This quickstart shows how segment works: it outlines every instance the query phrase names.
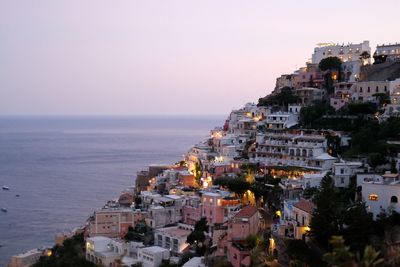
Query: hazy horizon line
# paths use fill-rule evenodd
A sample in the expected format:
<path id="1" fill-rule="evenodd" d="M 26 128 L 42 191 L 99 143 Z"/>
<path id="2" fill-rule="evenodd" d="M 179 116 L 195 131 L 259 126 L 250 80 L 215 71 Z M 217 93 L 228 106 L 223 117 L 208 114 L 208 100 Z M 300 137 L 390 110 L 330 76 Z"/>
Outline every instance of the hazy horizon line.
<path id="1" fill-rule="evenodd" d="M 229 114 L 0 114 L 0 118 L 11 117 L 218 117 L 229 116 Z"/>

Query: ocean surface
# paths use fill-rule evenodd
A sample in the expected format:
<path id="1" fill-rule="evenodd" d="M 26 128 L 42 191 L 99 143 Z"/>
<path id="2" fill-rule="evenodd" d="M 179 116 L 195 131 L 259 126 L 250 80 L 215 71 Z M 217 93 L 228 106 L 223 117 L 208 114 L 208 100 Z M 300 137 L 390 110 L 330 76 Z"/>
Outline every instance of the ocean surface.
<path id="1" fill-rule="evenodd" d="M 75 227 L 83 225 L 86 219 L 96 208 L 100 208 L 107 200 L 118 197 L 121 191 L 134 184 L 135 174 L 150 164 L 159 163 L 175 163 L 182 159 L 182 155 L 194 144 L 209 135 L 209 130 L 216 126 L 222 126 L 224 120 L 223 116 L 197 117 L 164 117 L 148 116 L 146 117 L 0 117 L 0 187 L 6 185 L 10 187 L 10 191 L 0 190 L 0 208 L 7 208 L 7 212 L 0 212 L 0 266 L 5 266 L 10 256 L 27 250 L 43 246 L 52 246 L 54 242 L 54 235 L 59 232 L 70 230 Z"/>

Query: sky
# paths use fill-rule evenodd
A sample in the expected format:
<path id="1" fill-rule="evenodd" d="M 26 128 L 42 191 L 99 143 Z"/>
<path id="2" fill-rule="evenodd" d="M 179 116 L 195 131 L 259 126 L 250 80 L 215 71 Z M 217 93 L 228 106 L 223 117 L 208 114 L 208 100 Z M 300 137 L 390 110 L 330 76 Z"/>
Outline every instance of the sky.
<path id="1" fill-rule="evenodd" d="M 400 42 L 400 0 L 361 1 L 357 0 L 316 1 L 310 0 L 248 1 L 226 0 L 128 0 L 109 1 L 95 0 L 1 0 L 0 5 L 0 115 L 195 115 L 228 114 L 232 109 L 241 107 L 248 102 L 255 102 L 272 91 L 277 77 L 301 67 L 309 59 L 316 44 L 322 42 L 357 43 L 368 39 L 374 52 L 376 44 Z"/>

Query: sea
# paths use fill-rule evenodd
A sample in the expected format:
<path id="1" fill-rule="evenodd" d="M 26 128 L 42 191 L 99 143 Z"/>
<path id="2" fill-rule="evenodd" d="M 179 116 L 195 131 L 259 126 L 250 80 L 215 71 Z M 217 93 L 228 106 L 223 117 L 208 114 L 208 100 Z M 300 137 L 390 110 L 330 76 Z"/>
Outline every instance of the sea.
<path id="1" fill-rule="evenodd" d="M 0 186 L 8 186 L 10 190 L 0 190 L 0 208 L 6 208 L 7 212 L 0 211 L 0 267 L 5 266 L 11 256 L 28 250 L 45 246 L 53 246 L 55 233 L 69 231 L 84 224 L 87 218 L 96 209 L 102 207 L 107 200 L 117 198 L 124 189 L 134 185 L 135 176 L 138 171 L 143 170 L 150 164 L 170 164 L 180 161 L 191 146 L 209 136 L 209 131 L 216 126 L 222 126 L 225 118 L 220 116 L 88 116 L 4 116 L 0 118 Z"/>

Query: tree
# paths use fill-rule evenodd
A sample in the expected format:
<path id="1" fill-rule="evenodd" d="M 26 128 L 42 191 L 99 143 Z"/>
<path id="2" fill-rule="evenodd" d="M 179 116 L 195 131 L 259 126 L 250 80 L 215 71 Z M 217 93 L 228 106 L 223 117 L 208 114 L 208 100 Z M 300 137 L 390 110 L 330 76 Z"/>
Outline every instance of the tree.
<path id="1" fill-rule="evenodd" d="M 363 256 L 361 258 L 359 254 L 355 254 L 350 251 L 349 247 L 345 246 L 344 238 L 340 236 L 333 236 L 330 242 L 333 248 L 332 252 L 324 254 L 323 259 L 326 263 L 327 262 L 329 267 L 373 267 L 380 266 L 384 260 L 380 256 L 380 252 L 375 250 L 372 246 L 366 246 L 363 252 Z"/>
<path id="2" fill-rule="evenodd" d="M 77 266 L 86 267 L 97 267 L 94 263 L 90 262 L 85 259 L 84 246 L 85 248 L 83 234 L 79 234 L 72 237 L 64 241 L 62 246 L 57 245 L 52 248 L 50 256 L 44 256 L 40 258 L 38 262 L 31 266 L 36 267 L 55 267 L 59 266 L 66 267 L 73 267 Z"/>
<path id="3" fill-rule="evenodd" d="M 365 51 L 361 53 L 359 57 L 360 61 L 361 59 L 362 65 L 366 65 L 368 62 L 368 61 L 371 57 L 370 53 L 366 51 Z"/>
<path id="4" fill-rule="evenodd" d="M 216 178 L 213 182 L 214 185 L 218 185 L 224 187 L 226 187 L 229 191 L 233 192 L 239 196 L 240 197 L 242 197 L 245 192 L 250 189 L 250 183 L 246 181 L 244 177 L 219 177 L 221 178 Z"/>
<path id="5" fill-rule="evenodd" d="M 390 102 L 390 98 L 388 94 L 386 93 L 377 93 L 372 95 L 378 100 L 379 104 L 380 108 L 381 107 L 385 104 L 391 103 Z"/>
<path id="6" fill-rule="evenodd" d="M 195 177 L 197 182 L 199 183 L 200 179 L 202 176 L 202 167 L 200 162 L 196 162 L 194 166 L 194 168 L 193 173 Z"/>
<path id="7" fill-rule="evenodd" d="M 332 94 L 334 89 L 333 85 L 333 81 L 336 80 L 341 80 L 340 76 L 341 70 L 342 61 L 337 57 L 328 57 L 323 59 L 322 59 L 319 64 L 319 69 L 324 72 L 325 72 L 324 78 L 325 82 L 325 89 L 329 92 L 327 93 Z"/>
<path id="8" fill-rule="evenodd" d="M 330 104 L 325 101 L 314 101 L 313 104 L 302 108 L 300 111 L 300 120 L 301 124 L 303 127 L 307 127 L 314 128 L 319 119 L 320 119 L 325 115 L 335 114 L 335 110 L 330 106 Z"/>
<path id="9" fill-rule="evenodd" d="M 318 66 L 321 71 L 334 71 L 332 70 L 340 71 L 342 63 L 342 61 L 337 57 L 328 57 L 321 60 Z"/>
<path id="10" fill-rule="evenodd" d="M 370 102 L 367 102 L 363 103 L 349 103 L 347 106 L 349 116 L 350 115 L 369 114 L 376 114 L 374 113 L 378 112 L 378 106 L 374 103 Z"/>
<path id="11" fill-rule="evenodd" d="M 346 242 L 350 247 L 351 251 L 357 252 L 361 253 L 367 244 L 369 244 L 369 239 L 373 231 L 373 215 L 367 211 L 365 203 L 357 203 L 348 208 L 344 213 L 344 222 L 346 226 L 343 232 L 343 235 Z"/>
<path id="12" fill-rule="evenodd" d="M 190 244 L 191 245 L 195 245 L 196 250 L 197 254 L 202 255 L 200 256 L 204 255 L 205 251 L 204 241 L 206 240 L 205 232 L 208 232 L 208 228 L 207 219 L 204 217 L 197 221 L 194 227 L 194 230 L 188 235 L 187 240 L 186 242 Z"/>
<path id="13" fill-rule="evenodd" d="M 393 173 L 398 173 L 398 171 L 396 167 L 396 163 L 395 159 L 392 159 L 391 162 L 391 167 L 390 172 Z"/>
<path id="14" fill-rule="evenodd" d="M 263 249 L 263 243 L 264 243 L 261 237 L 257 235 L 248 235 L 246 239 L 246 244 L 247 246 L 250 250 L 251 266 L 260 266 L 263 262 L 263 257 L 262 253 Z"/>
<path id="15" fill-rule="evenodd" d="M 289 240 L 286 250 L 287 254 L 289 257 L 291 264 L 296 263 L 298 266 L 300 263 L 309 265 L 311 261 L 311 251 L 309 247 L 304 240 L 294 239 L 293 240 Z"/>
<path id="16" fill-rule="evenodd" d="M 339 205 L 339 200 L 335 191 L 334 183 L 332 178 L 328 173 L 321 181 L 320 188 L 319 192 L 315 195 L 315 201 L 316 207 L 313 213 L 312 218 L 310 224 L 310 233 L 311 237 L 317 241 L 322 247 L 327 248 L 330 237 L 339 233 L 340 225 L 340 219 L 339 214 L 340 210 Z"/>
<path id="17" fill-rule="evenodd" d="M 265 97 L 259 99 L 258 106 L 278 105 L 279 106 L 284 107 L 286 108 L 288 104 L 298 103 L 299 99 L 293 92 L 293 89 L 290 87 L 283 87 L 278 94 L 272 94 Z"/>

